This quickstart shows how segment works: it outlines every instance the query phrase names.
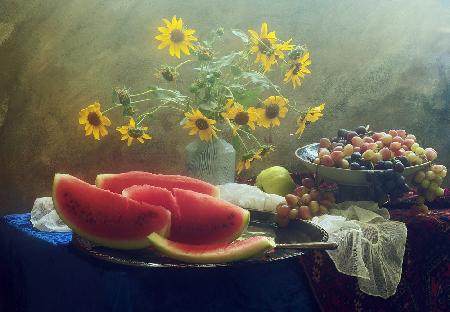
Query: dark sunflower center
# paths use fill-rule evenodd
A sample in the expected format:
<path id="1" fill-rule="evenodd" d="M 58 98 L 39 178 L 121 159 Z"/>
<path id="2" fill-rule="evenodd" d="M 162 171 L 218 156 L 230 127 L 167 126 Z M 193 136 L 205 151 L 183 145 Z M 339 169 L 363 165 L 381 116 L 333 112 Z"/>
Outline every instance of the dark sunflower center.
<path id="1" fill-rule="evenodd" d="M 136 139 L 142 136 L 143 135 L 143 131 L 141 129 L 137 128 L 132 128 L 128 129 L 128 135 L 133 138 Z"/>
<path id="2" fill-rule="evenodd" d="M 270 40 L 266 38 L 261 38 L 259 44 L 258 43 L 259 49 L 259 51 L 264 54 L 269 55 L 273 53 L 272 45 L 271 44 Z"/>
<path id="3" fill-rule="evenodd" d="M 184 39 L 184 33 L 180 30 L 176 29 L 172 31 L 170 37 L 172 42 L 177 43 L 179 43 L 183 41 Z"/>
<path id="4" fill-rule="evenodd" d="M 298 63 L 294 65 L 294 68 L 292 73 L 294 74 L 292 75 L 297 75 L 299 72 L 301 68 L 301 64 Z"/>
<path id="5" fill-rule="evenodd" d="M 205 119 L 197 119 L 195 122 L 196 127 L 200 130 L 205 130 L 209 128 L 209 124 L 208 123 Z"/>
<path id="6" fill-rule="evenodd" d="M 271 104 L 266 107 L 265 114 L 268 119 L 272 119 L 278 117 L 279 113 L 279 106 L 276 104 Z"/>
<path id="7" fill-rule="evenodd" d="M 234 119 L 235 123 L 239 125 L 246 125 L 248 123 L 249 119 L 249 114 L 246 112 L 241 112 L 237 113 Z"/>
<path id="8" fill-rule="evenodd" d="M 90 112 L 87 117 L 89 124 L 93 125 L 94 126 L 99 126 L 101 123 L 101 121 L 97 113 L 95 112 Z"/>

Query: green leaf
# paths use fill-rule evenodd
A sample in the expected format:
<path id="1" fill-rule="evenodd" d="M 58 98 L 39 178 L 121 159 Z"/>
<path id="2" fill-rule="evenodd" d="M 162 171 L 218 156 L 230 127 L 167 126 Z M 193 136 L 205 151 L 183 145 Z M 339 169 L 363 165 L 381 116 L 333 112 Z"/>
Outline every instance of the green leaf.
<path id="1" fill-rule="evenodd" d="M 178 91 L 177 90 L 165 89 L 158 87 L 152 87 L 153 92 L 151 92 L 152 96 L 159 100 L 163 103 L 165 104 L 170 103 L 174 103 L 183 104 L 189 98 Z"/>
<path id="2" fill-rule="evenodd" d="M 249 89 L 240 94 L 236 94 L 235 97 L 236 101 L 243 105 L 244 107 L 248 107 L 249 106 L 254 105 L 258 102 L 258 98 L 261 93 L 261 90 L 257 89 Z"/>
<path id="3" fill-rule="evenodd" d="M 260 89 L 265 90 L 269 89 L 272 85 L 274 88 L 278 88 L 263 74 L 255 71 L 250 71 L 252 72 L 243 72 L 240 76 L 240 78 L 249 80 Z"/>
<path id="4" fill-rule="evenodd" d="M 240 67 L 235 65 L 231 65 L 230 68 L 231 73 L 235 76 L 239 76 L 242 72 L 241 68 Z"/>
<path id="5" fill-rule="evenodd" d="M 224 67 L 231 65 L 236 57 L 242 54 L 242 51 L 237 51 L 239 52 L 233 52 L 220 58 L 216 59 L 208 64 L 208 70 L 215 71 L 219 70 Z"/>
<path id="6" fill-rule="evenodd" d="M 249 38 L 247 34 L 243 31 L 239 29 L 232 29 L 231 32 L 236 36 L 240 38 L 244 43 L 248 43 L 249 42 Z"/>
<path id="7" fill-rule="evenodd" d="M 204 102 L 199 105 L 199 109 L 200 107 L 203 111 L 204 110 L 212 112 L 215 112 L 218 106 L 218 103 L 214 101 L 207 101 L 209 102 Z"/>
<path id="8" fill-rule="evenodd" d="M 239 138 L 237 137 L 239 136 L 233 136 L 231 140 L 231 143 L 234 148 L 238 154 L 239 153 L 242 149 L 242 144 Z"/>

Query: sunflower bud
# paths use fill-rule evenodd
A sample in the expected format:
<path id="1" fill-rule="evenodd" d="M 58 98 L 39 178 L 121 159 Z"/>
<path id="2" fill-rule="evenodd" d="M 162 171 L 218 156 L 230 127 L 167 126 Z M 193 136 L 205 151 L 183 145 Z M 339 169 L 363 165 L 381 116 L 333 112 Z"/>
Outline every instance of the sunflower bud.
<path id="1" fill-rule="evenodd" d="M 303 54 L 304 50 L 301 46 L 296 46 L 293 50 L 288 53 L 288 58 L 291 60 L 296 60 Z"/>
<path id="2" fill-rule="evenodd" d="M 131 102 L 131 100 L 129 92 L 126 88 L 122 88 L 116 87 L 114 90 L 116 96 L 119 103 L 123 105 L 124 106 L 129 106 Z"/>

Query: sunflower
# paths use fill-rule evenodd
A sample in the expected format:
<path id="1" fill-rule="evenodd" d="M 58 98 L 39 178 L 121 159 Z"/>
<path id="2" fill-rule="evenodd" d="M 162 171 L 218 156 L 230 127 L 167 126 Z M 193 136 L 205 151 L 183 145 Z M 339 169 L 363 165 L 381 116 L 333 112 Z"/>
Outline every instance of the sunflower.
<path id="1" fill-rule="evenodd" d="M 250 50 L 252 54 L 256 53 L 255 63 L 260 62 L 264 68 L 264 72 L 268 72 L 273 64 L 277 63 L 278 59 L 283 59 L 284 55 L 283 51 L 288 51 L 292 50 L 294 46 L 291 43 L 291 39 L 287 41 L 280 44 L 277 41 L 275 30 L 269 33 L 267 23 L 263 22 L 261 26 L 260 34 L 253 30 L 248 30 L 251 36 L 251 40 L 253 44 Z"/>
<path id="2" fill-rule="evenodd" d="M 304 78 L 306 74 L 310 74 L 312 72 L 307 68 L 311 63 L 311 61 L 309 57 L 309 52 L 306 52 L 306 53 L 296 59 L 290 67 L 289 71 L 286 74 L 284 80 L 285 82 L 292 81 L 293 87 L 294 88 L 301 85 L 301 81 L 300 78 Z"/>
<path id="3" fill-rule="evenodd" d="M 192 29 L 183 29 L 183 23 L 181 18 L 177 20 L 176 16 L 173 16 L 172 21 L 166 19 L 162 19 L 166 25 L 166 27 L 158 27 L 160 34 L 154 37 L 161 42 L 158 47 L 158 49 L 162 49 L 169 46 L 169 52 L 171 56 L 175 56 L 180 59 L 180 49 L 185 55 L 190 55 L 189 48 L 193 48 L 191 41 L 197 41 L 197 38 L 193 36 L 196 30 Z"/>
<path id="4" fill-rule="evenodd" d="M 191 113 L 187 112 L 185 114 L 187 120 L 183 128 L 190 129 L 189 135 L 194 135 L 198 133 L 201 140 L 207 141 L 211 141 L 213 136 L 217 137 L 216 133 L 217 129 L 214 125 L 216 122 L 215 120 L 207 118 L 197 109 L 193 109 Z"/>
<path id="5" fill-rule="evenodd" d="M 96 140 L 99 140 L 101 136 L 107 136 L 108 132 L 105 126 L 111 126 L 111 121 L 100 111 L 101 103 L 96 102 L 90 105 L 86 108 L 82 109 L 79 113 L 79 124 L 86 126 L 84 128 L 86 136 L 93 135 Z"/>
<path id="6" fill-rule="evenodd" d="M 270 96 L 263 102 L 264 108 L 258 109 L 259 118 L 258 119 L 258 124 L 263 127 L 267 128 L 281 125 L 280 124 L 280 118 L 284 118 L 288 110 L 287 106 L 288 100 L 281 96 Z"/>
<path id="7" fill-rule="evenodd" d="M 307 113 L 305 117 L 305 119 L 309 122 L 315 122 L 320 119 L 323 115 L 323 112 L 325 107 L 325 103 L 321 103 L 320 105 L 310 108 Z"/>
<path id="8" fill-rule="evenodd" d="M 241 127 L 247 125 L 253 130 L 255 130 L 255 123 L 258 119 L 258 110 L 253 107 L 249 107 L 246 111 L 242 105 L 232 100 L 228 100 L 226 106 L 226 111 L 221 114 L 224 118 L 234 121 L 234 125 L 232 125 L 233 135 L 236 135 L 237 130 Z"/>
<path id="9" fill-rule="evenodd" d="M 306 114 L 298 119 L 297 123 L 298 127 L 296 133 L 294 134 L 301 136 L 303 133 L 306 127 L 309 123 L 312 123 L 318 121 L 323 115 L 323 111 L 325 107 L 325 103 L 321 103 L 320 105 L 310 108 Z"/>
<path id="10" fill-rule="evenodd" d="M 122 136 L 121 140 L 127 140 L 127 145 L 130 146 L 134 139 L 138 140 L 140 143 L 144 143 L 144 139 L 149 140 L 153 139 L 152 138 L 146 131 L 148 130 L 148 127 L 136 127 L 135 119 L 131 118 L 130 117 L 129 125 L 125 125 L 120 127 L 117 127 L 116 130 L 120 132 Z"/>
<path id="11" fill-rule="evenodd" d="M 261 159 L 260 151 L 259 150 L 257 151 L 251 151 L 242 156 L 240 161 L 238 162 L 236 170 L 237 170 L 237 174 L 240 174 L 243 170 L 247 170 L 250 169 L 252 162 L 255 160 Z"/>

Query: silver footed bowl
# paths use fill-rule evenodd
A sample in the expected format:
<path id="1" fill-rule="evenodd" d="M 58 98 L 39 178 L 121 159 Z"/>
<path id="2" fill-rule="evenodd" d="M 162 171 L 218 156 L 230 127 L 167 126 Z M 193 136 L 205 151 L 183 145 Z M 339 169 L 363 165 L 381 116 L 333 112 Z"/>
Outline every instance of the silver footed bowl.
<path id="1" fill-rule="evenodd" d="M 316 174 L 320 177 L 338 184 L 358 186 L 367 186 L 371 184 L 370 174 L 378 171 L 380 172 L 383 170 L 354 170 L 323 166 L 324 165 L 317 165 L 312 162 L 318 155 L 319 143 L 314 143 L 299 148 L 295 151 L 295 155 L 299 160 L 303 167 L 310 172 Z M 418 171 L 423 170 L 431 165 L 431 160 L 420 165 L 406 167 L 402 175 L 406 178 L 410 177 Z"/>

